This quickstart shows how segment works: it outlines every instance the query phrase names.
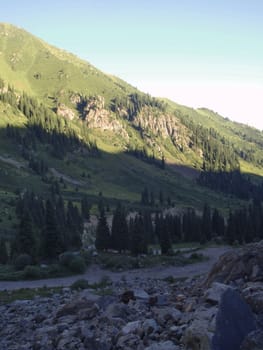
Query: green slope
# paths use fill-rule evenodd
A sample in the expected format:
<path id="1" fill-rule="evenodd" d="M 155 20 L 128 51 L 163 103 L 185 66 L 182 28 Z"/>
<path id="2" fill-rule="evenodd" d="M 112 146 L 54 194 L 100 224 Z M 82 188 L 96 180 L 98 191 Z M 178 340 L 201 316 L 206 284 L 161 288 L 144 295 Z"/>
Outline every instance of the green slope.
<path id="1" fill-rule="evenodd" d="M 137 90 L 119 79 L 103 73 L 90 64 L 67 52 L 56 48 L 35 37 L 29 33 L 12 25 L 0 23 L 0 69 L 2 78 L 12 84 L 18 89 L 41 98 L 50 103 L 50 97 L 68 97 L 68 92 L 77 92 L 86 95 L 103 95 L 108 103 L 113 98 L 117 96 L 122 96 L 135 90 Z"/>
<path id="2" fill-rule="evenodd" d="M 146 185 L 157 199 L 161 190 L 165 199 L 169 196 L 174 206 L 202 208 L 204 202 L 227 211 L 229 207 L 236 207 L 243 203 L 236 199 L 200 186 L 196 182 L 196 177 L 201 169 L 203 162 L 202 150 L 192 143 L 193 131 L 187 126 L 190 120 L 196 125 L 215 129 L 220 136 L 218 143 L 224 150 L 224 138 L 230 142 L 240 162 L 242 171 L 263 177 L 262 162 L 263 137 L 260 131 L 228 120 L 211 111 L 204 109 L 195 110 L 168 100 L 163 103 L 144 94 L 116 77 L 105 74 L 86 62 L 69 53 L 51 46 L 23 30 L 8 24 L 0 24 L 0 77 L 8 84 L 14 86 L 18 105 L 0 101 L 0 190 L 2 226 L 11 229 L 14 223 L 7 218 L 14 215 L 14 207 L 11 205 L 15 192 L 28 188 L 47 196 L 50 191 L 50 185 L 28 167 L 28 161 L 23 157 L 21 145 L 6 136 L 8 123 L 25 134 L 29 119 L 17 108 L 23 91 L 37 99 L 50 109 L 55 110 L 59 103 L 73 111 L 75 116 L 71 121 L 66 115 L 62 121 L 81 138 L 85 129 L 90 139 L 96 142 L 100 151 L 100 158 L 81 151 L 68 152 L 63 159 L 56 158 L 50 151 L 50 145 L 36 141 L 36 149 L 31 150 L 34 157 L 44 160 L 49 166 L 48 178 L 64 178 L 65 187 L 61 186 L 64 198 L 79 201 L 83 193 L 88 194 L 91 201 L 96 201 L 100 191 L 112 205 L 117 198 L 124 201 L 132 207 L 138 207 L 142 190 Z M 148 158 L 154 153 L 157 161 L 164 157 L 166 161 L 166 169 L 162 168 L 126 153 L 132 149 L 143 151 L 148 154 Z M 85 108 L 95 100 L 95 104 L 101 101 L 98 96 L 102 96 L 105 101 L 104 106 L 91 106 L 87 114 L 87 118 L 83 120 L 78 104 L 85 102 Z M 132 103 L 131 94 L 137 98 L 137 105 Z M 121 102 L 112 108 L 115 99 Z"/>

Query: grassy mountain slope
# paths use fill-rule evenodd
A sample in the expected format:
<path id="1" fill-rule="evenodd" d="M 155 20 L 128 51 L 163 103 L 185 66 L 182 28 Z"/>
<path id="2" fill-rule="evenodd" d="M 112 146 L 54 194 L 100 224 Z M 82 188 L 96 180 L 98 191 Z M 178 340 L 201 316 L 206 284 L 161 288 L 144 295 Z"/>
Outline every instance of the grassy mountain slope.
<path id="1" fill-rule="evenodd" d="M 35 37 L 27 32 L 11 25 L 2 23 L 0 26 L 0 69 L 2 78 L 12 84 L 18 89 L 41 98 L 50 103 L 52 98 L 59 96 L 66 97 L 68 91 L 78 92 L 84 95 L 95 94 L 99 94 L 104 95 L 107 101 L 114 97 L 137 90 L 119 79 L 104 74 L 90 64 L 67 52 L 56 48 Z"/>
<path id="2" fill-rule="evenodd" d="M 205 129 L 214 128 L 217 133 L 216 145 L 225 152 L 231 144 L 243 171 L 263 176 L 261 157 L 263 144 L 262 133 L 257 130 L 228 120 L 207 109 L 194 110 L 168 100 L 162 101 L 151 97 L 141 92 L 119 79 L 103 73 L 88 63 L 69 53 L 51 46 L 23 30 L 7 24 L 0 24 L 0 76 L 4 81 L 4 87 L 0 87 L 0 91 L 4 96 L 8 95 L 8 84 L 14 87 L 11 91 L 13 102 L 6 99 L 0 101 L 0 198 L 0 218 L 5 232 L 13 228 L 15 215 L 13 203 L 16 192 L 31 189 L 46 196 L 50 193 L 50 185 L 56 178 L 61 184 L 61 190 L 65 199 L 79 202 L 82 195 L 87 194 L 92 202 L 97 200 L 100 191 L 111 205 L 117 199 L 125 201 L 132 207 L 137 207 L 144 187 L 153 192 L 157 202 L 161 190 L 165 200 L 169 197 L 176 206 L 201 208 L 204 202 L 224 210 L 240 205 L 241 201 L 230 196 L 199 186 L 196 181 L 196 177 L 203 167 L 204 151 L 198 142 L 194 141 L 193 129 L 189 126 L 190 120 L 195 126 L 200 125 Z M 28 157 L 42 160 L 48 165 L 47 180 L 29 168 L 29 160 L 24 156 L 25 147 L 24 143 L 7 135 L 8 125 L 19 133 L 20 139 L 30 131 L 30 118 L 20 105 L 24 91 L 36 100 L 32 103 L 37 105 L 41 103 L 50 110 L 51 120 L 60 120 L 59 124 L 64 125 L 65 134 L 73 131 L 80 140 L 86 135 L 91 142 L 98 145 L 99 155 L 93 155 L 82 146 L 65 153 L 62 158 L 54 155 L 54 145 L 35 137 L 34 144 L 26 149 Z M 48 134 L 52 132 L 43 121 L 43 128 Z M 164 170 L 161 165 L 162 158 L 167 163 Z M 37 114 L 33 117 L 40 120 L 43 116 Z M 231 143 L 225 144 L 224 138 Z"/>

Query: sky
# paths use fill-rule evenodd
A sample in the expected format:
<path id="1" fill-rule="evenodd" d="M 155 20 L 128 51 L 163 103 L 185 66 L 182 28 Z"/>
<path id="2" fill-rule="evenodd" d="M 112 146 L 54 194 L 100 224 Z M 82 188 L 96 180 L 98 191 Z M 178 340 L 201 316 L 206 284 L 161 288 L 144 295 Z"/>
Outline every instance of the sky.
<path id="1" fill-rule="evenodd" d="M 74 53 L 105 72 L 118 76 L 141 90 L 149 93 L 154 96 L 167 97 L 177 102 L 194 108 L 207 107 L 228 118 L 263 129 L 263 0 L 135 0 L 131 1 L 119 0 L 14 0 L 10 1 L 0 0 L 0 21 L 13 24 L 25 29 L 49 43 Z"/>

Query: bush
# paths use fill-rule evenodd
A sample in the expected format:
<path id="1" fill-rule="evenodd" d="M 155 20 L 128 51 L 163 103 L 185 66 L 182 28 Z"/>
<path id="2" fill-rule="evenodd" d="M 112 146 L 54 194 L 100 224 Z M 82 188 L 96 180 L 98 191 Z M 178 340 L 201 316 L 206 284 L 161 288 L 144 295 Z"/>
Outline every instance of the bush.
<path id="1" fill-rule="evenodd" d="M 60 276 L 64 276 L 66 271 L 63 266 L 62 266 L 59 264 L 51 264 L 53 265 L 49 265 L 46 271 L 45 270 L 46 274 L 56 277 Z"/>
<path id="2" fill-rule="evenodd" d="M 202 260 L 204 257 L 205 256 L 201 253 L 193 253 L 190 255 L 190 259 L 193 260 Z"/>
<path id="3" fill-rule="evenodd" d="M 15 264 L 14 262 L 15 268 L 15 269 L 19 271 L 20 270 L 24 270 L 25 267 L 32 264 L 32 259 L 30 255 L 26 254 L 20 254 L 15 260 Z"/>
<path id="4" fill-rule="evenodd" d="M 71 289 L 77 290 L 81 290 L 89 288 L 89 285 L 88 280 L 84 279 L 80 279 L 76 280 L 71 286 Z"/>
<path id="5" fill-rule="evenodd" d="M 82 250 L 81 253 L 81 257 L 84 259 L 86 266 L 90 265 L 92 261 L 92 252 L 86 250 Z"/>
<path id="6" fill-rule="evenodd" d="M 70 271 L 74 272 L 75 273 L 84 273 L 86 268 L 85 262 L 84 259 L 78 256 L 76 257 L 74 257 L 74 258 L 70 263 L 69 267 Z"/>
<path id="7" fill-rule="evenodd" d="M 64 252 L 66 253 L 62 253 L 59 257 L 59 263 L 63 266 L 69 268 L 71 263 L 76 257 L 72 252 Z"/>
<path id="8" fill-rule="evenodd" d="M 43 278 L 41 269 L 37 266 L 35 266 L 29 265 L 25 267 L 24 270 L 23 274 L 25 279 L 40 279 L 42 276 Z"/>

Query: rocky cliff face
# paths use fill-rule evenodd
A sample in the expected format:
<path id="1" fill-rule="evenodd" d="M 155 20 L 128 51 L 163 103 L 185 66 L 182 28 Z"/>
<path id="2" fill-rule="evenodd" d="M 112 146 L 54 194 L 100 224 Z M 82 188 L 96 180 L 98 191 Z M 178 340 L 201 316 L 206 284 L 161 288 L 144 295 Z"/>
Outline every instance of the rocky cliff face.
<path id="1" fill-rule="evenodd" d="M 104 97 L 98 96 L 90 99 L 84 108 L 83 113 L 83 120 L 85 120 L 89 128 L 98 129 L 102 131 L 110 131 L 114 133 L 128 141 L 129 137 L 124 125 L 118 120 L 114 114 L 107 110 L 104 106 Z"/>
<path id="2" fill-rule="evenodd" d="M 122 137 L 127 143 L 129 140 L 129 135 L 127 131 L 127 122 L 131 126 L 140 131 L 140 135 L 148 146 L 153 147 L 157 145 L 161 146 L 161 140 L 168 139 L 172 142 L 177 149 L 181 150 L 189 147 L 190 141 L 189 136 L 189 132 L 179 121 L 175 116 L 168 114 L 161 113 L 149 107 L 143 107 L 139 114 L 131 121 L 128 120 L 128 113 L 125 109 L 119 110 L 115 114 L 106 109 L 104 105 L 104 99 L 100 96 L 96 96 L 88 101 L 83 111 L 83 118 L 86 122 L 88 127 L 91 128 L 110 131 Z"/>

